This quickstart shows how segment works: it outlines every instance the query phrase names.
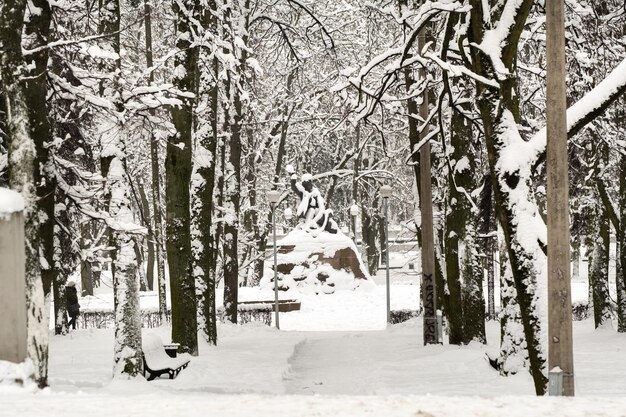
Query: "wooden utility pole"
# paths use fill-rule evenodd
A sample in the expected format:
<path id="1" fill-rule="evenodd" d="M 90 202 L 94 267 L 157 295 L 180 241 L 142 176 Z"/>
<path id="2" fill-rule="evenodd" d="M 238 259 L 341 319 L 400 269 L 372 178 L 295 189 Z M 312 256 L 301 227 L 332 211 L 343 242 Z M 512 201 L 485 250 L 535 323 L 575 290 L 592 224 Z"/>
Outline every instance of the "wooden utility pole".
<path id="1" fill-rule="evenodd" d="M 556 366 L 562 370 L 563 380 L 562 393 L 550 392 L 554 395 L 574 396 L 574 373 L 573 366 L 570 258 L 569 203 L 566 109 L 565 66 L 564 0 L 548 0 L 546 4 L 547 58 L 547 174 L 548 276 L 548 310 L 549 370 L 555 370 Z"/>
<path id="2" fill-rule="evenodd" d="M 431 176 L 430 143 L 426 142 L 420 149 L 420 200 L 422 247 L 422 303 L 424 311 L 423 318 L 423 332 L 424 344 L 439 344 L 439 338 L 437 333 L 435 264 L 433 223 Z M 429 112 L 428 99 L 428 92 L 424 91 L 419 109 L 420 117 L 425 121 L 428 117 Z M 424 48 L 425 40 L 425 28 L 418 36 L 418 47 L 420 51 Z M 428 135 L 429 130 L 426 124 L 420 131 L 420 141 Z M 423 68 L 419 70 L 419 75 L 422 80 L 426 78 L 426 72 Z"/>

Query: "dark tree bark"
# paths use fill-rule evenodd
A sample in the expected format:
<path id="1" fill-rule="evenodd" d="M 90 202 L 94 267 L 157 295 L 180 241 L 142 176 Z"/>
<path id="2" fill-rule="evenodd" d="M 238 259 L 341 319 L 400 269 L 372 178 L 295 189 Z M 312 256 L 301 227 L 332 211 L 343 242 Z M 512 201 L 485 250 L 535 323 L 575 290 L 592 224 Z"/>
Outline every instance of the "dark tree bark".
<path id="1" fill-rule="evenodd" d="M 158 288 L 159 312 L 161 317 L 161 322 L 165 324 L 167 307 L 166 302 L 165 256 L 164 249 L 163 221 L 162 217 L 161 178 L 161 173 L 158 141 L 150 128 L 150 144 L 151 174 L 152 178 L 151 187 L 153 199 L 152 200 L 152 209 L 154 221 L 151 239 L 152 239 L 153 255 L 156 259 Z M 151 1 L 144 0 L 144 17 L 145 39 L 146 50 L 145 52 L 147 68 L 153 68 L 152 21 L 151 17 L 152 11 Z M 150 72 L 148 81 L 150 85 L 153 81 L 153 72 Z M 153 266 L 154 259 L 151 263 L 149 255 L 149 268 Z M 155 114 L 154 110 L 150 110 L 151 115 Z"/>
<path id="2" fill-rule="evenodd" d="M 34 178 L 40 178 L 40 171 L 36 161 L 38 157 L 35 140 L 31 135 L 29 103 L 26 88 L 20 78 L 25 75 L 23 71 L 25 64 L 22 54 L 22 27 L 26 5 L 24 0 L 7 0 L 0 3 L 0 74 L 5 101 L 4 105 L 7 117 L 5 132 L 8 144 L 8 178 L 10 188 L 20 192 L 25 201 L 26 275 L 26 297 L 28 316 L 28 353 L 35 366 L 35 380 L 40 387 L 47 387 L 48 367 L 48 313 L 45 308 L 44 296 L 40 258 L 40 222 L 43 215 L 39 210 L 37 185 Z"/>
<path id="3" fill-rule="evenodd" d="M 53 264 L 54 242 L 54 192 L 56 179 L 53 170 L 49 149 L 49 145 L 52 141 L 52 128 L 49 117 L 49 110 L 47 104 L 47 83 L 48 49 L 44 48 L 38 52 L 32 54 L 28 57 L 35 64 L 29 72 L 25 84 L 26 99 L 29 110 L 31 136 L 34 140 L 36 149 L 35 182 L 37 186 L 37 200 L 38 210 L 44 215 L 40 217 L 40 246 L 41 254 L 45 262 L 41 270 L 41 277 L 43 282 L 44 294 L 47 299 L 51 296 L 52 283 L 54 278 Z M 30 15 L 25 24 L 24 29 L 29 48 L 36 48 L 46 45 L 50 40 L 51 9 L 47 0 L 33 0 L 33 5 L 40 10 L 40 13 Z"/>
<path id="4" fill-rule="evenodd" d="M 611 323 L 611 311 L 609 289 L 609 255 L 610 235 L 609 231 L 610 227 L 609 219 L 605 209 L 599 204 L 596 208 L 595 223 L 595 228 L 592 259 L 589 279 L 592 293 L 594 318 L 595 328 Z"/>
<path id="5" fill-rule="evenodd" d="M 150 212 L 150 207 L 145 190 L 143 180 L 137 180 L 137 187 L 140 199 L 140 208 L 145 226 L 148 230 L 148 236 L 145 240 L 146 249 L 142 250 L 142 245 L 140 241 L 137 241 L 139 269 L 142 280 L 142 287 L 144 282 L 147 289 L 151 291 L 154 290 L 154 264 L 155 260 L 154 245 L 154 232 Z M 146 259 L 147 266 L 145 276 L 143 274 L 143 260 Z"/>
<path id="6" fill-rule="evenodd" d="M 193 183 L 194 203 L 192 210 L 194 230 L 193 234 L 200 245 L 193 247 L 195 279 L 201 289 L 199 296 L 199 304 L 200 322 L 207 342 L 211 344 L 217 344 L 217 326 L 215 289 L 216 285 L 216 260 L 214 253 L 217 249 L 215 241 L 213 215 L 214 209 L 215 167 L 218 137 L 218 87 L 216 81 L 219 68 L 218 61 L 215 56 L 211 57 L 210 50 L 206 44 L 199 52 L 200 67 L 197 76 L 198 100 L 203 104 L 204 112 L 197 115 L 195 129 L 196 138 L 195 179 Z M 216 16 L 217 5 L 215 1 L 209 1 L 209 8 L 201 10 L 200 21 L 205 29 L 217 36 L 218 24 Z"/>
<path id="7" fill-rule="evenodd" d="M 377 216 L 371 212 L 371 208 L 362 203 L 361 208 L 362 230 L 361 228 L 362 244 L 364 247 L 364 251 L 366 258 L 366 264 L 368 269 L 368 273 L 373 276 L 377 273 L 379 264 L 379 257 L 380 253 L 377 246 L 377 231 L 379 229 Z"/>
<path id="8" fill-rule="evenodd" d="M 445 258 L 447 285 L 449 294 L 445 307 L 445 312 L 449 325 L 449 344 L 461 344 L 465 342 L 463 327 L 464 318 L 463 311 L 461 264 L 462 260 L 459 256 L 459 242 L 465 240 L 468 216 L 471 215 L 471 207 L 467 201 L 467 197 L 456 188 L 462 188 L 468 192 L 473 188 L 469 183 L 473 176 L 466 174 L 455 166 L 449 166 L 448 181 L 449 186 L 448 199 L 449 213 L 445 220 Z M 468 143 L 471 139 L 462 117 L 456 112 L 452 113 L 450 144 L 452 148 L 451 161 L 467 160 L 468 148 Z"/>
<path id="9" fill-rule="evenodd" d="M 194 101 L 187 97 L 181 97 L 183 104 L 171 108 L 171 114 L 177 135 L 168 139 L 166 155 L 166 203 L 167 245 L 172 308 L 172 341 L 180 343 L 180 351 L 198 355 L 197 328 L 197 309 L 194 278 L 191 268 L 192 263 L 190 221 L 190 198 L 189 187 L 192 169 L 192 134 Z M 199 7 L 197 0 L 187 0 L 182 3 L 186 10 L 181 9 L 177 2 L 173 2 L 173 8 L 176 14 L 176 27 L 179 35 L 176 44 L 178 52 L 175 59 L 175 67 L 182 69 L 173 80 L 174 84 L 180 91 L 194 93 L 196 89 L 197 50 L 190 48 L 193 35 L 190 22 Z"/>
<path id="10" fill-rule="evenodd" d="M 237 64 L 227 71 L 223 89 L 228 100 L 224 109 L 225 129 L 228 133 L 227 146 L 227 157 L 228 163 L 225 170 L 224 208 L 227 219 L 224 223 L 224 303 L 225 317 L 233 323 L 237 323 L 237 315 L 239 276 L 238 254 L 239 250 L 238 233 L 239 229 L 241 178 L 241 149 L 243 113 L 244 105 L 242 101 L 241 91 L 245 80 L 245 67 L 248 55 L 247 49 L 238 46 L 235 37 L 240 37 L 245 45 L 248 41 L 248 32 L 250 13 L 250 1 L 247 0 L 236 9 L 226 9 L 224 21 L 227 39 L 231 52 L 239 51 L 240 56 Z"/>
<path id="11" fill-rule="evenodd" d="M 620 177 L 619 181 L 620 209 L 620 221 L 617 234 L 618 246 L 618 261 L 619 267 L 616 272 L 617 304 L 618 332 L 622 333 L 626 333 L 626 155 L 622 154 L 620 157 Z"/>

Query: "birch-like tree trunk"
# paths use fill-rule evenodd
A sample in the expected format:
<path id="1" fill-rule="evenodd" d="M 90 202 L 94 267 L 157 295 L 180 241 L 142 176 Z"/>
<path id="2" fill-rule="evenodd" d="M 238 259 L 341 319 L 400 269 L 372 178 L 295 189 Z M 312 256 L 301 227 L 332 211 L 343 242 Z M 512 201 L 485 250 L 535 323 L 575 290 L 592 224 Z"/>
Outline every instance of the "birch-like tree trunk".
<path id="1" fill-rule="evenodd" d="M 112 77 L 101 84 L 102 94 L 114 104 L 114 110 L 100 121 L 102 131 L 101 168 L 106 181 L 106 193 L 108 197 L 108 210 L 113 228 L 109 241 L 113 246 L 110 253 L 113 278 L 115 325 L 114 361 L 113 372 L 115 378 L 133 378 L 143 373 L 143 366 L 141 342 L 141 321 L 139 299 L 139 277 L 137 273 L 137 260 L 135 254 L 135 242 L 129 233 L 131 228 L 138 232 L 140 228 L 134 224 L 131 208 L 130 191 L 130 182 L 126 173 L 126 151 L 123 126 L 124 108 L 121 100 L 120 81 L 121 77 L 120 6 L 119 0 L 104 0 L 100 12 L 100 22 L 102 33 L 109 35 L 101 40 L 101 48 L 117 58 L 103 62 L 102 66 Z"/>
<path id="2" fill-rule="evenodd" d="M 37 204 L 37 193 L 35 185 L 37 150 L 30 125 L 30 116 L 25 87 L 20 77 L 24 76 L 23 69 L 25 64 L 22 54 L 22 27 L 26 5 L 25 0 L 5 0 L 0 3 L 0 72 L 5 99 L 6 121 L 6 136 L 8 140 L 8 156 L 9 186 L 22 194 L 26 205 L 25 214 L 26 262 L 26 293 L 28 333 L 28 353 L 35 366 L 34 379 L 41 388 L 47 386 L 48 366 L 48 315 L 45 303 L 39 252 L 40 244 L 40 220 L 42 215 Z"/>
<path id="3" fill-rule="evenodd" d="M 113 279 L 115 323 L 114 367 L 113 371 L 114 377 L 133 377 L 143 374 L 143 367 L 141 323 L 141 313 L 139 301 L 139 276 L 137 272 L 137 261 L 135 255 L 135 240 L 122 228 L 133 225 L 133 217 L 130 206 L 130 196 L 128 180 L 125 172 L 123 143 L 119 142 L 117 152 L 118 155 L 111 162 L 107 178 L 107 182 L 111 192 L 110 215 L 120 227 L 120 230 L 115 230 L 113 235 L 116 246 L 112 258 L 115 265 Z"/>

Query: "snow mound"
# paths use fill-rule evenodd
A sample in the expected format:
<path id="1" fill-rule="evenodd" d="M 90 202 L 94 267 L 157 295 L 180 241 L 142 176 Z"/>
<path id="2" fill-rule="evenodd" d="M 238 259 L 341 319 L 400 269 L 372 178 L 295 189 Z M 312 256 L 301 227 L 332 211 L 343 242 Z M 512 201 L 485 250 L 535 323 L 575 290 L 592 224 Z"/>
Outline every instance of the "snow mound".
<path id="1" fill-rule="evenodd" d="M 16 363 L 0 360 L 0 392 L 5 392 L 12 389 L 26 389 L 30 391 L 37 391 L 37 384 L 33 381 L 34 369 L 32 362 L 28 359 L 24 362 L 20 363 Z"/>

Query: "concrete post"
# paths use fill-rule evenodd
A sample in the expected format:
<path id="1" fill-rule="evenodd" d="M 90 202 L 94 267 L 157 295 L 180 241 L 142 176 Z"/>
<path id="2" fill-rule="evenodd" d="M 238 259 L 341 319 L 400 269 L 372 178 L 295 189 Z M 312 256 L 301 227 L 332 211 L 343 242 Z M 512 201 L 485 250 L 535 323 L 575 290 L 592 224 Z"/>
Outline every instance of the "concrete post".
<path id="1" fill-rule="evenodd" d="M 23 201 L 20 195 L 13 191 L 0 188 L 0 266 L 0 319 L 3 323 L 0 327 L 0 359 L 16 363 L 23 362 L 27 356 L 27 313 L 25 289 L 25 251 L 24 228 Z"/>
<path id="2" fill-rule="evenodd" d="M 548 0 L 546 4 L 546 76 L 547 142 L 546 161 L 547 183 L 547 223 L 548 315 L 548 363 L 549 369 L 559 368 L 562 372 L 562 395 L 571 397 L 575 395 L 574 376 L 572 319 L 570 260 L 570 251 L 569 192 L 566 97 L 565 22 L 565 5 L 563 0 Z"/>

